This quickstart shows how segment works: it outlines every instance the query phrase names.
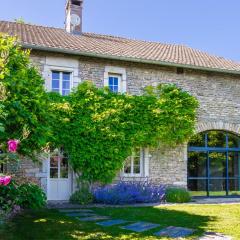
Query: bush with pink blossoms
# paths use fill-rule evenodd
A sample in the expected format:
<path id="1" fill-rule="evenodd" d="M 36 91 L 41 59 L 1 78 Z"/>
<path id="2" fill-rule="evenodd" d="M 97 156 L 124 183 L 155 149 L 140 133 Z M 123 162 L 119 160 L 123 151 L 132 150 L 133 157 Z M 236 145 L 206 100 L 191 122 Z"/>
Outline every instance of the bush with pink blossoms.
<path id="1" fill-rule="evenodd" d="M 11 181 L 11 176 L 0 176 L 0 187 L 2 185 L 3 186 L 7 186 Z"/>
<path id="2" fill-rule="evenodd" d="M 18 146 L 20 142 L 19 140 L 9 140 L 7 144 L 8 144 L 8 151 L 11 153 L 16 153 L 18 148 Z"/>

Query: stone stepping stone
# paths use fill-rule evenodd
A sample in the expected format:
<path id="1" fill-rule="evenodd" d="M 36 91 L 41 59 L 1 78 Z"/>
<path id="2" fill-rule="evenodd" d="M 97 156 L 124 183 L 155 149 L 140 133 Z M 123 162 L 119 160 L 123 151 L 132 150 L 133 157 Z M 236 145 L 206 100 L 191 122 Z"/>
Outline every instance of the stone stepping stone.
<path id="1" fill-rule="evenodd" d="M 136 232 L 142 232 L 150 230 L 156 228 L 160 226 L 159 224 L 155 224 L 147 222 L 138 222 L 134 223 L 120 228 L 123 229 L 128 230 Z"/>
<path id="2" fill-rule="evenodd" d="M 82 212 L 84 213 L 80 212 L 76 212 L 72 213 L 66 213 L 65 215 L 69 217 L 89 217 L 94 216 L 97 214 L 91 213 L 86 213 Z"/>
<path id="3" fill-rule="evenodd" d="M 97 223 L 99 225 L 105 227 L 109 227 L 117 225 L 119 225 L 129 222 L 124 220 L 118 219 L 114 220 L 110 220 Z"/>
<path id="4" fill-rule="evenodd" d="M 94 215 L 96 216 L 85 217 L 83 218 L 77 217 L 78 220 L 85 222 L 93 222 L 95 221 L 106 220 L 110 218 L 106 216 L 102 216 Z"/>
<path id="5" fill-rule="evenodd" d="M 79 212 L 84 213 L 93 213 L 93 210 L 87 209 L 60 209 L 59 212 L 64 213 L 78 213 L 76 212 L 81 213 Z"/>
<path id="6" fill-rule="evenodd" d="M 203 237 L 198 238 L 198 240 L 232 240 L 233 238 L 229 236 L 226 236 L 222 234 L 213 232 L 206 232 Z"/>
<path id="7" fill-rule="evenodd" d="M 172 226 L 168 227 L 154 234 L 154 235 L 162 237 L 179 238 L 186 237 L 194 233 L 195 230 L 186 228 L 179 227 L 175 227 Z"/>

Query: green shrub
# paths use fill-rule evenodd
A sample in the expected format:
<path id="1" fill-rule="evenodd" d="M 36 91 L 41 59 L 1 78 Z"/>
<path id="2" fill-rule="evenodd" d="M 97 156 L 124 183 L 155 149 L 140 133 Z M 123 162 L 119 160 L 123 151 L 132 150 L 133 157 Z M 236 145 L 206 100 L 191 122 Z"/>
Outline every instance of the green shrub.
<path id="1" fill-rule="evenodd" d="M 9 212 L 14 209 L 15 206 L 18 206 L 24 209 L 36 209 L 44 207 L 46 203 L 46 198 L 45 194 L 41 188 L 37 185 L 33 183 L 25 183 L 21 184 L 15 183 L 17 182 L 13 180 L 9 185 L 5 186 L 0 186 L 0 210 L 2 210 L 6 212 Z"/>
<path id="2" fill-rule="evenodd" d="M 46 204 L 46 196 L 42 189 L 37 185 L 32 183 L 27 183 L 20 185 L 18 189 L 19 193 L 19 204 L 22 208 L 31 209 L 38 209 L 43 208 Z"/>
<path id="3" fill-rule="evenodd" d="M 186 203 L 191 201 L 191 196 L 190 194 L 186 189 L 182 188 L 168 188 L 166 191 L 166 201 L 170 203 Z"/>
<path id="4" fill-rule="evenodd" d="M 93 196 L 91 192 L 90 192 L 88 188 L 84 187 L 74 193 L 72 195 L 70 198 L 70 202 L 76 204 L 84 205 L 89 204 L 93 202 Z"/>
<path id="5" fill-rule="evenodd" d="M 6 186 L 0 186 L 0 211 L 9 212 L 12 210 L 15 205 L 18 205 L 19 195 L 18 187 L 15 181 L 13 180 L 12 179 L 11 183 Z"/>

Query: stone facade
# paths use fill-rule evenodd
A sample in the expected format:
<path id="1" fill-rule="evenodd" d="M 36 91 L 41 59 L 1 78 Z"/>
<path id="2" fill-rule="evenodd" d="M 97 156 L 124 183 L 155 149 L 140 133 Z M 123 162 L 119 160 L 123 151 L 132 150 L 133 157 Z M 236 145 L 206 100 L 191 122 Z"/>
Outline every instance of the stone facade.
<path id="1" fill-rule="evenodd" d="M 149 85 L 155 86 L 160 83 L 172 83 L 187 91 L 199 100 L 200 106 L 198 113 L 198 120 L 196 128 L 196 132 L 200 132 L 213 129 L 230 131 L 236 134 L 240 134 L 240 75 L 225 74 L 221 73 L 207 72 L 185 69 L 180 75 L 176 68 L 171 67 L 163 67 L 156 65 L 113 61 L 104 59 L 81 57 L 73 56 L 72 59 L 78 62 L 78 68 L 76 76 L 80 81 L 91 80 L 99 87 L 103 87 L 106 76 L 105 71 L 106 67 L 116 67 L 125 69 L 126 73 L 126 92 L 133 94 L 141 94 L 143 88 Z M 161 146 L 157 149 L 150 151 L 151 158 L 149 160 L 149 174 L 148 179 L 155 182 L 163 184 L 182 186 L 187 186 L 187 144 L 173 148 Z M 55 54 L 32 51 L 32 59 L 37 64 L 44 77 L 45 75 L 44 70 L 49 57 L 58 59 L 66 58 L 66 65 L 69 57 L 59 54 Z"/>

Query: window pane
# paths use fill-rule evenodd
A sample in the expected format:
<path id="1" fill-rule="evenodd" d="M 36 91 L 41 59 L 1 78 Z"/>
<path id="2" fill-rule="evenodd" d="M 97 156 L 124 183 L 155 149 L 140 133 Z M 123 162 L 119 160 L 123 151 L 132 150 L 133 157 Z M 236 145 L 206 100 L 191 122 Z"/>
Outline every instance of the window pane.
<path id="1" fill-rule="evenodd" d="M 136 174 L 140 174 L 141 170 L 140 172 L 140 165 L 134 165 L 133 173 Z"/>
<path id="2" fill-rule="evenodd" d="M 50 178 L 58 178 L 58 169 L 54 168 L 51 168 L 50 171 Z"/>
<path id="3" fill-rule="evenodd" d="M 206 177 L 207 173 L 207 153 L 201 152 L 189 152 L 188 155 L 188 176 L 191 177 Z"/>
<path id="4" fill-rule="evenodd" d="M 127 159 L 124 166 L 124 173 L 127 174 L 131 174 L 131 157 L 127 158 Z"/>
<path id="5" fill-rule="evenodd" d="M 188 180 L 188 190 L 191 191 L 192 196 L 205 196 L 207 195 L 206 188 L 207 184 L 207 180 L 198 179 L 194 180 L 190 179 L 192 180 Z"/>
<path id="6" fill-rule="evenodd" d="M 114 91 L 114 87 L 113 86 L 109 86 L 110 91 L 114 92 L 112 91 Z"/>
<path id="7" fill-rule="evenodd" d="M 228 133 L 228 144 L 229 148 L 238 148 L 240 147 L 239 144 L 240 140 L 238 136 Z"/>
<path id="8" fill-rule="evenodd" d="M 193 147 L 191 146 L 198 147 L 205 147 L 205 133 L 200 133 L 202 134 L 198 134 L 192 137 L 190 142 L 189 143 L 189 147 Z"/>
<path id="9" fill-rule="evenodd" d="M 64 157 L 61 159 L 61 167 L 66 168 L 68 168 L 68 158 Z"/>
<path id="10" fill-rule="evenodd" d="M 226 180 L 224 179 L 216 179 L 218 180 L 213 179 L 215 180 L 210 180 L 209 185 L 210 196 L 225 196 L 226 194 Z"/>
<path id="11" fill-rule="evenodd" d="M 114 78 L 114 85 L 117 86 L 118 86 L 118 78 Z"/>
<path id="12" fill-rule="evenodd" d="M 118 86 L 114 86 L 113 88 L 113 92 L 118 92 Z"/>
<path id="13" fill-rule="evenodd" d="M 52 80 L 52 89 L 59 89 L 60 86 L 59 82 L 60 84 L 59 80 Z"/>
<path id="14" fill-rule="evenodd" d="M 71 73 L 69 73 L 63 72 L 63 80 L 66 81 L 64 80 L 69 81 L 70 81 L 70 77 Z"/>
<path id="15" fill-rule="evenodd" d="M 208 133 L 208 147 L 226 147 L 226 134 L 224 132 L 216 131 L 211 131 L 209 132 Z"/>
<path id="16" fill-rule="evenodd" d="M 113 82 L 113 77 L 109 77 L 109 86 L 112 86 L 114 81 Z"/>
<path id="17" fill-rule="evenodd" d="M 240 178 L 236 179 L 233 179 L 229 180 L 229 192 L 230 190 L 229 194 L 232 195 L 240 195 Z"/>
<path id="18" fill-rule="evenodd" d="M 211 152 L 213 153 L 209 153 L 209 161 L 210 161 L 209 165 L 210 169 L 209 168 L 210 176 L 211 178 L 216 177 L 226 177 L 226 153 Z"/>
<path id="19" fill-rule="evenodd" d="M 228 166 L 229 164 L 228 168 L 229 172 L 229 177 L 240 177 L 240 156 L 239 152 L 229 152 L 229 157 L 228 160 L 229 158 Z"/>
<path id="20" fill-rule="evenodd" d="M 63 90 L 62 93 L 63 96 L 66 96 L 70 94 L 70 91 L 68 90 Z"/>
<path id="21" fill-rule="evenodd" d="M 66 90 L 70 90 L 70 82 L 68 81 L 63 81 L 63 89 Z"/>
<path id="22" fill-rule="evenodd" d="M 60 72 L 53 71 L 52 74 L 52 79 L 59 80 L 60 78 Z"/>
<path id="23" fill-rule="evenodd" d="M 53 167 L 58 168 L 58 164 L 59 158 L 58 156 L 52 156 L 50 159 L 50 167 Z"/>
<path id="24" fill-rule="evenodd" d="M 60 173 L 60 178 L 68 178 L 68 168 L 61 168 Z"/>

